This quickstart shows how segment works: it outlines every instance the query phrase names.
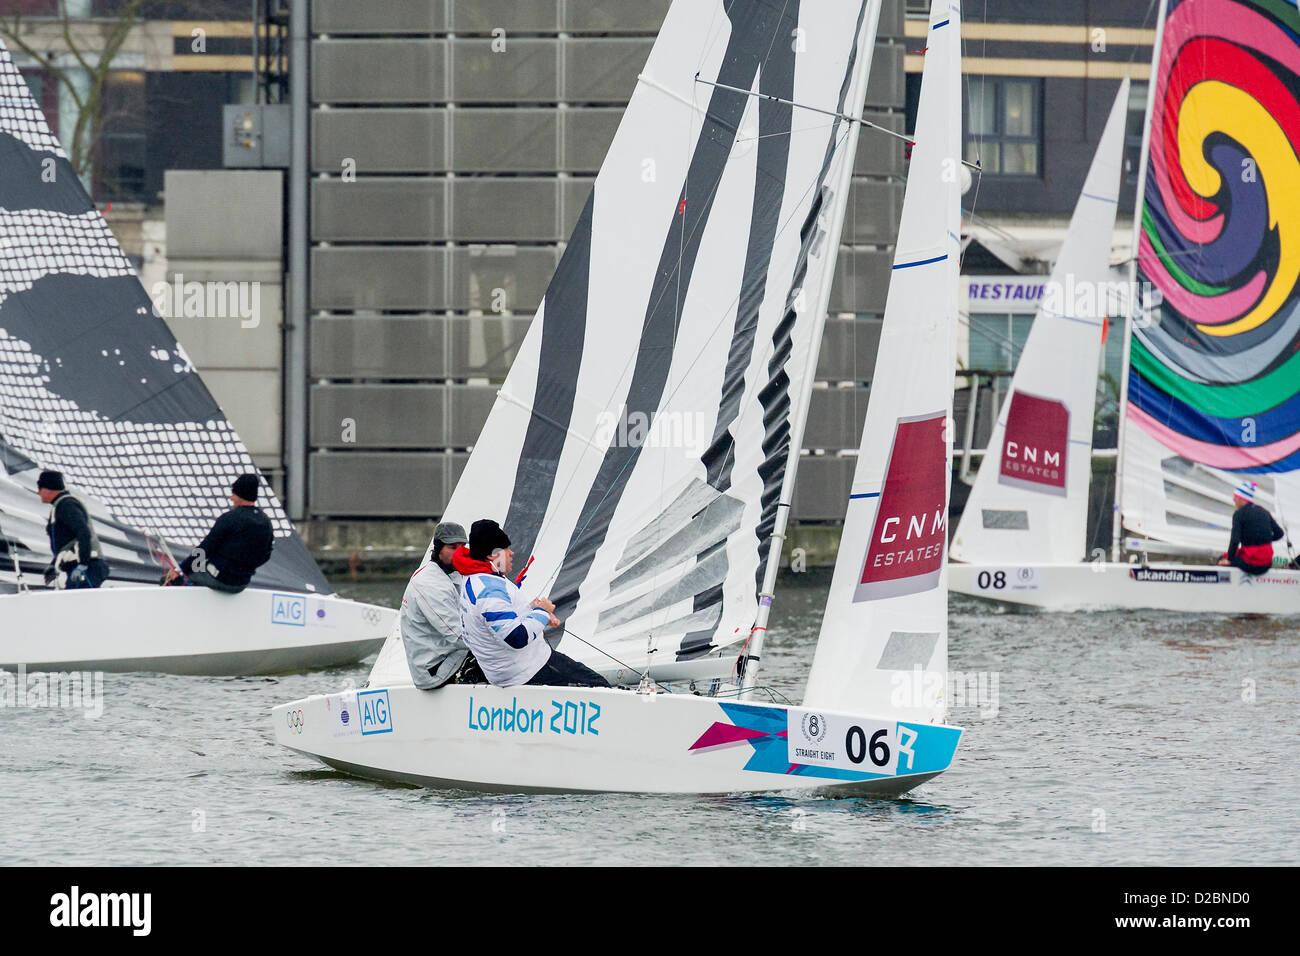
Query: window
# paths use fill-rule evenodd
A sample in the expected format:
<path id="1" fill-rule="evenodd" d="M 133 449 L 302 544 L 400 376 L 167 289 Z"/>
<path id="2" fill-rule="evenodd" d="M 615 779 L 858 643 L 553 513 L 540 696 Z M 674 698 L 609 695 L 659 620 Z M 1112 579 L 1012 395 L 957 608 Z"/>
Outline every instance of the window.
<path id="1" fill-rule="evenodd" d="M 972 370 L 1013 372 L 1028 336 L 1034 315 L 1024 314 L 971 313 L 969 321 L 969 336 L 968 365 Z"/>
<path id="2" fill-rule="evenodd" d="M 929 0 L 905 0 L 905 14 L 909 17 L 913 17 L 928 18 L 930 10 L 930 4 Z"/>
<path id="3" fill-rule="evenodd" d="M 1141 148 L 1146 114 L 1149 84 L 1145 82 L 1133 82 L 1130 88 L 1124 151 L 1124 182 L 1128 185 L 1136 184 L 1139 171 Z"/>
<path id="4" fill-rule="evenodd" d="M 1042 81 L 1034 78 L 996 78 L 968 77 L 966 85 L 969 105 L 967 155 L 968 161 L 981 163 L 985 172 L 1004 175 L 1036 176 L 1040 173 L 1041 151 L 1041 119 Z"/>

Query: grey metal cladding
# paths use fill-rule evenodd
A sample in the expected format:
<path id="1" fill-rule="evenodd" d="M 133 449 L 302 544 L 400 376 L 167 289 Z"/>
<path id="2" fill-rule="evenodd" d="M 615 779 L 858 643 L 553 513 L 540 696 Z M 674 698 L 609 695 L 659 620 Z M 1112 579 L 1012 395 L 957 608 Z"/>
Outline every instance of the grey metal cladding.
<path id="1" fill-rule="evenodd" d="M 564 125 L 562 171 L 597 173 L 602 165 L 623 114 L 623 109 L 614 107 L 608 108 L 593 107 L 566 110 L 562 113 Z"/>
<path id="2" fill-rule="evenodd" d="M 451 184 L 452 207 L 452 235 L 459 241 L 495 240 L 500 241 L 557 240 L 561 238 L 557 214 L 559 203 L 559 183 L 557 179 L 492 178 L 488 179 L 457 179 Z"/>
<path id="3" fill-rule="evenodd" d="M 391 109 L 358 109 L 315 111 L 312 115 L 312 165 L 315 172 L 340 174 L 348 160 L 359 177 L 375 173 L 417 173 L 438 172 L 447 169 L 445 138 L 447 114 L 443 109 L 419 108 L 395 108 Z"/>
<path id="4" fill-rule="evenodd" d="M 882 323 L 879 319 L 841 319 L 829 318 L 825 324 L 815 377 L 818 381 L 845 382 L 869 382 L 873 376 Z"/>
<path id="5" fill-rule="evenodd" d="M 565 77 L 564 95 L 567 100 L 577 103 L 590 102 L 626 103 L 634 91 L 637 77 L 647 62 L 653 43 L 651 39 L 569 39 L 564 41 Z"/>
<path id="6" fill-rule="evenodd" d="M 375 449 L 404 448 L 425 449 L 446 445 L 445 408 L 447 400 L 446 387 L 437 385 L 317 385 L 310 388 L 310 436 L 313 447 Z"/>
<path id="7" fill-rule="evenodd" d="M 830 312 L 851 312 L 883 314 L 892 264 L 893 254 L 886 250 L 848 249 L 842 248 L 837 261 L 829 308 Z"/>
<path id="8" fill-rule="evenodd" d="M 452 97 L 458 102 L 475 103 L 552 102 L 558 100 L 557 63 L 557 40 L 553 38 L 509 40 L 503 52 L 494 52 L 492 40 L 456 40 L 453 55 Z"/>
<path id="9" fill-rule="evenodd" d="M 440 514 L 448 498 L 447 478 L 448 456 L 438 453 L 393 452 L 389 453 L 317 452 L 310 456 L 310 492 L 313 511 L 318 514 L 363 517 L 427 517 Z"/>
<path id="10" fill-rule="evenodd" d="M 374 34 L 383 35 L 428 34 L 446 30 L 445 5 L 441 0 L 384 0 L 374 3 L 361 3 L 356 0 L 311 0 L 311 25 L 313 34 Z"/>
<path id="11" fill-rule="evenodd" d="M 804 448 L 835 450 L 854 449 L 859 447 L 867 407 L 868 389 L 860 388 L 813 389 L 803 440 Z"/>
<path id="12" fill-rule="evenodd" d="M 578 177 L 565 179 L 562 183 L 562 204 L 561 208 L 562 222 L 562 234 L 571 235 L 580 217 L 594 186 L 595 178 Z"/>
<path id="13" fill-rule="evenodd" d="M 905 172 L 904 142 L 879 130 L 864 127 L 860 132 L 854 170 L 855 175 L 892 176 L 903 176 Z M 904 133 L 904 118 L 902 114 L 868 110 L 863 112 L 865 120 L 897 133 Z"/>
<path id="14" fill-rule="evenodd" d="M 311 227 L 313 240 L 335 242 L 362 241 L 429 241 L 445 239 L 447 235 L 445 216 L 447 184 L 444 180 L 424 178 L 381 178 L 349 182 L 338 179 L 312 181 Z"/>
<path id="15" fill-rule="evenodd" d="M 877 44 L 874 53 L 869 78 L 865 105 L 869 107 L 886 107 L 902 108 L 904 104 L 905 83 L 904 76 L 904 64 L 905 46 L 901 44 Z"/>
<path id="16" fill-rule="evenodd" d="M 449 372 L 449 364 L 445 342 L 449 319 L 439 316 L 316 316 L 310 323 L 311 339 L 310 343 L 311 373 L 313 377 L 342 379 L 347 378 L 444 378 Z"/>
<path id="17" fill-rule="evenodd" d="M 552 109 L 528 108 L 513 109 L 468 108 L 456 110 L 451 119 L 451 167 L 458 172 L 553 172 L 558 164 L 558 113 Z"/>
<path id="18" fill-rule="evenodd" d="M 556 250 L 552 247 L 541 248 L 497 245 L 452 249 L 452 288 L 448 307 L 457 310 L 478 310 L 496 312 L 536 312 L 556 267 Z"/>
<path id="19" fill-rule="evenodd" d="M 193 259 L 225 259 L 268 260 L 278 263 L 283 245 L 282 214 L 283 173 L 269 170 L 167 170 L 164 176 L 164 185 L 168 198 L 165 210 L 169 257 L 174 260 Z"/>
<path id="20" fill-rule="evenodd" d="M 807 522 L 840 521 L 844 518 L 852 483 L 853 472 L 857 462 L 857 457 L 815 456 L 806 455 L 801 458 L 793 501 L 792 516 L 794 520 Z"/>
<path id="21" fill-rule="evenodd" d="M 451 5 L 451 30 L 459 34 L 470 33 L 490 33 L 497 29 L 503 30 L 508 49 L 512 34 L 516 32 L 555 32 L 559 27 L 559 0 L 454 0 Z"/>
<path id="22" fill-rule="evenodd" d="M 446 101 L 445 61 L 448 41 L 433 39 L 349 39 L 318 41 L 312 44 L 311 84 L 313 101 L 317 103 L 342 104 L 387 103 L 425 103 Z"/>
<path id="23" fill-rule="evenodd" d="M 412 247 L 331 246 L 313 248 L 311 258 L 311 304 L 313 309 L 341 311 L 385 309 L 414 310 L 446 309 L 445 250 L 440 248 Z"/>
<path id="24" fill-rule="evenodd" d="M 902 182 L 873 181 L 854 179 L 850 188 L 842 241 L 846 243 L 869 244 L 888 244 L 894 242 L 901 213 L 904 186 Z"/>
<path id="25" fill-rule="evenodd" d="M 565 4 L 563 23 L 565 31 L 572 32 L 624 33 L 642 33 L 653 34 L 658 33 L 672 0 L 591 0 L 570 1 Z"/>
<path id="26" fill-rule="evenodd" d="M 461 385 L 448 390 L 450 405 L 450 431 L 447 444 L 457 447 L 469 447 L 477 442 L 483 426 L 496 400 L 497 386 Z"/>
<path id="27" fill-rule="evenodd" d="M 495 381 L 503 381 L 508 372 L 533 320 L 531 316 L 510 317 L 493 315 L 480 317 L 450 317 L 446 319 L 451 332 L 451 349 L 448 365 L 449 376 L 453 378 L 488 378 Z"/>

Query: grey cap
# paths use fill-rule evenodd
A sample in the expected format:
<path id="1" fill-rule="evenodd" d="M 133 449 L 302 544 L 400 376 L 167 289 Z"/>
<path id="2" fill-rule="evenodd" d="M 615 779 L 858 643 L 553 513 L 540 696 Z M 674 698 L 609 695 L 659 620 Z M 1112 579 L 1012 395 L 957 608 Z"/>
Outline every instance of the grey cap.
<path id="1" fill-rule="evenodd" d="M 444 544 L 468 544 L 468 538 L 462 525 L 456 523 L 443 521 L 435 527 L 434 537 L 435 541 L 440 541 Z"/>

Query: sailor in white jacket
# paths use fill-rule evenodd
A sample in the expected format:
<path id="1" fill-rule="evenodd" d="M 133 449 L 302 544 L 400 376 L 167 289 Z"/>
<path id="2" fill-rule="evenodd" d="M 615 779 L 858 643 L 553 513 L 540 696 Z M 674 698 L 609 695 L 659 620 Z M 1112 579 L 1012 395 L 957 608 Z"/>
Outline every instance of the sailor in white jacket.
<path id="1" fill-rule="evenodd" d="M 469 652 L 462 638 L 462 620 L 459 597 L 461 577 L 455 570 L 451 561 L 453 553 L 467 541 L 463 526 L 443 521 L 435 529 L 434 544 L 429 561 L 415 572 L 404 594 L 399 618 L 401 637 L 413 683 L 419 689 L 432 690 L 447 683 L 465 662 Z"/>
<path id="2" fill-rule="evenodd" d="M 510 540 L 495 521 L 484 519 L 471 525 L 468 548 L 459 548 L 453 556 L 453 564 L 462 577 L 460 596 L 465 641 L 489 681 L 496 686 L 516 686 L 526 684 L 607 687 L 608 683 L 597 673 L 551 648 L 544 635 L 547 627 L 561 624 L 553 615 L 554 605 L 544 597 L 529 601 L 508 577 L 512 569 L 513 552 L 509 550 Z"/>

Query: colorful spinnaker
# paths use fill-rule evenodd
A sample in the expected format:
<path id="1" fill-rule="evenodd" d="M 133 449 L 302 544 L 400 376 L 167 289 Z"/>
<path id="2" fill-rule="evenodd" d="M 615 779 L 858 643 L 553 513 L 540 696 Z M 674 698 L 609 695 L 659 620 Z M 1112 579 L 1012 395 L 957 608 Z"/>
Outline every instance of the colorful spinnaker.
<path id="1" fill-rule="evenodd" d="M 1124 525 L 1131 531 L 1184 548 L 1217 552 L 1227 545 L 1232 488 L 1244 478 L 1258 482 L 1260 499 L 1286 527 L 1300 516 L 1300 182 L 1300 11 L 1285 0 L 1169 0 L 1153 70 L 1147 167 L 1139 210 L 1137 279 L 1145 284 L 1144 306 L 1133 319 L 1122 450 L 1120 492 Z"/>

